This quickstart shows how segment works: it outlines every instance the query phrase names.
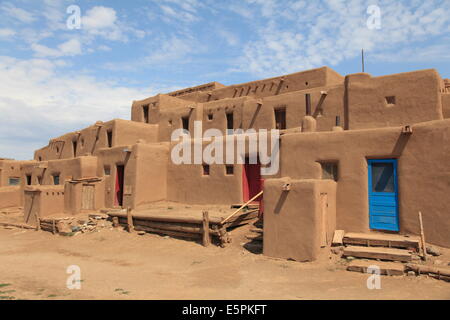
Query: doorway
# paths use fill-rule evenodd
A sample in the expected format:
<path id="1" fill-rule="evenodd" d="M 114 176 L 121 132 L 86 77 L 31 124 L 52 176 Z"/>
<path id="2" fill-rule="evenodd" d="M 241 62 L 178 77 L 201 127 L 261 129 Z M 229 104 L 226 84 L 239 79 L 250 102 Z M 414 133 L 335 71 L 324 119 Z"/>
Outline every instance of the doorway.
<path id="1" fill-rule="evenodd" d="M 369 219 L 370 229 L 377 230 L 381 230 L 398 232 L 399 230 L 398 188 L 397 173 L 397 159 L 383 159 L 381 160 L 368 160 L 368 173 L 369 195 Z"/>
<path id="2" fill-rule="evenodd" d="M 84 184 L 82 187 L 82 210 L 94 210 L 95 208 L 95 186 L 90 184 Z"/>
<path id="3" fill-rule="evenodd" d="M 117 165 L 116 168 L 116 172 L 115 193 L 115 203 L 114 201 L 115 206 L 123 206 L 124 183 L 124 165 Z"/>
<path id="4" fill-rule="evenodd" d="M 256 164 L 251 164 L 249 158 L 247 157 L 243 166 L 243 174 L 242 178 L 243 184 L 243 199 L 244 203 L 247 202 L 263 190 L 264 182 L 261 176 L 261 167 L 259 159 Z M 260 213 L 264 212 L 263 211 L 263 195 L 254 200 L 254 203 L 259 203 L 260 209 Z"/>

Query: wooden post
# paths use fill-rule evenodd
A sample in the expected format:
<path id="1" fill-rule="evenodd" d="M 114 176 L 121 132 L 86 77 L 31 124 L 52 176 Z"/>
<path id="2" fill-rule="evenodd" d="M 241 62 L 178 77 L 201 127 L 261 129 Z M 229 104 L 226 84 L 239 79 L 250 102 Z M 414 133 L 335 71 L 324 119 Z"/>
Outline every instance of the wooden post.
<path id="1" fill-rule="evenodd" d="M 263 195 L 263 191 L 262 191 L 256 195 L 251 199 L 240 207 L 240 208 L 235 211 L 230 215 L 221 221 L 220 224 L 223 225 L 225 223 L 249 204 L 255 200 L 262 195 Z"/>
<path id="2" fill-rule="evenodd" d="M 131 210 L 128 206 L 127 209 L 127 220 L 128 228 L 128 232 L 130 232 L 130 233 L 134 231 L 133 220 L 131 212 Z"/>
<path id="3" fill-rule="evenodd" d="M 36 231 L 40 231 L 41 230 L 40 225 L 40 219 L 37 213 L 35 211 L 34 213 L 36 220 L 36 225 L 37 223 L 36 227 Z"/>
<path id="4" fill-rule="evenodd" d="M 208 211 L 203 211 L 203 246 L 207 247 L 208 246 L 210 245 L 211 241 L 211 236 L 209 230 L 209 215 Z"/>
<path id="5" fill-rule="evenodd" d="M 56 233 L 56 228 L 55 221 L 53 218 L 52 223 L 52 234 L 55 235 Z"/>
<path id="6" fill-rule="evenodd" d="M 423 225 L 422 214 L 419 210 L 419 223 L 420 225 L 421 241 L 423 253 L 423 258 L 425 261 L 427 260 L 426 245 L 425 239 Z"/>

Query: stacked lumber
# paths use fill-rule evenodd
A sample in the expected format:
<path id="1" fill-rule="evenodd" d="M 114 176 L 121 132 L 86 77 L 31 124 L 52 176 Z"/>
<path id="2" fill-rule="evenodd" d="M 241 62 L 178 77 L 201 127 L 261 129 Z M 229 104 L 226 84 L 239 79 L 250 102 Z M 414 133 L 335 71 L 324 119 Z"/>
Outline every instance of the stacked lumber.
<path id="1" fill-rule="evenodd" d="M 424 274 L 432 277 L 437 279 L 444 280 L 450 282 L 450 268 L 439 267 L 435 267 L 423 265 L 413 264 L 407 264 L 406 266 L 406 270 L 411 271 L 413 271 L 418 275 Z"/>
<path id="2" fill-rule="evenodd" d="M 132 214 L 128 209 L 127 213 L 115 211 L 108 212 L 109 216 L 120 225 L 124 227 L 131 232 L 134 230 L 147 232 L 179 238 L 189 239 L 202 242 L 204 246 L 208 246 L 212 238 L 217 239 L 222 248 L 232 241 L 227 229 L 228 228 L 235 227 L 247 223 L 258 216 L 258 210 L 254 210 L 248 211 L 239 215 L 235 215 L 224 223 L 222 218 L 216 217 L 212 217 L 205 211 L 202 216 L 192 216 L 168 215 Z"/>

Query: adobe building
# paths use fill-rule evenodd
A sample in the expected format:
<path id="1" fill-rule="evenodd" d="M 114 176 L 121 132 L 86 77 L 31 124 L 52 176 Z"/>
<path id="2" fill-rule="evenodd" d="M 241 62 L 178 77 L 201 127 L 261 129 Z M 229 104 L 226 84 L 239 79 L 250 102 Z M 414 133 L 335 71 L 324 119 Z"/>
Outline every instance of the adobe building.
<path id="1" fill-rule="evenodd" d="M 417 214 L 422 211 L 427 242 L 450 248 L 450 212 L 448 202 L 450 191 L 450 80 L 441 78 L 435 70 L 424 70 L 378 77 L 365 73 L 351 74 L 344 77 L 327 67 L 236 85 L 226 86 L 216 82 L 132 102 L 131 121 L 117 119 L 107 122 L 98 122 L 87 128 L 50 140 L 48 145 L 36 151 L 32 161 L 0 160 L 0 207 L 24 206 L 24 221 L 33 225 L 35 215 L 42 217 L 63 213 L 69 215 L 109 208 L 131 208 L 136 210 L 151 203 L 164 200 L 188 204 L 207 204 L 228 205 L 246 202 L 263 190 L 263 196 L 259 199 L 264 218 L 264 255 L 302 261 L 315 260 L 321 250 L 329 246 L 335 229 L 368 234 L 373 231 L 417 236 L 420 232 Z M 257 140 L 261 138 L 260 129 L 279 129 L 279 170 L 273 175 L 261 175 L 261 163 L 249 163 L 252 153 L 248 145 L 252 135 L 235 133 L 230 136 L 247 146 L 245 154 L 233 155 L 234 164 L 207 163 L 175 164 L 170 156 L 179 143 L 170 139 L 175 129 L 192 130 L 200 121 L 203 132 L 209 129 L 219 130 L 224 140 L 231 134 L 228 130 L 254 129 Z M 203 151 L 209 146 L 205 140 L 192 137 L 189 143 Z"/>

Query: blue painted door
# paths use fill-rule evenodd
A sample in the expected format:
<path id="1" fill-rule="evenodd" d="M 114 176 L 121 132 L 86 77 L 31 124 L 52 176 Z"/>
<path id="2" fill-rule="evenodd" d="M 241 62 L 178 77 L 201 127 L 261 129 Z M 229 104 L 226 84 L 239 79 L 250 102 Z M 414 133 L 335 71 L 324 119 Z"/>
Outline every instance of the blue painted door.
<path id="1" fill-rule="evenodd" d="M 398 202 L 397 164 L 397 160 L 393 159 L 384 159 L 382 160 L 368 160 L 369 200 L 369 212 L 370 228 L 377 230 L 399 231 Z"/>

